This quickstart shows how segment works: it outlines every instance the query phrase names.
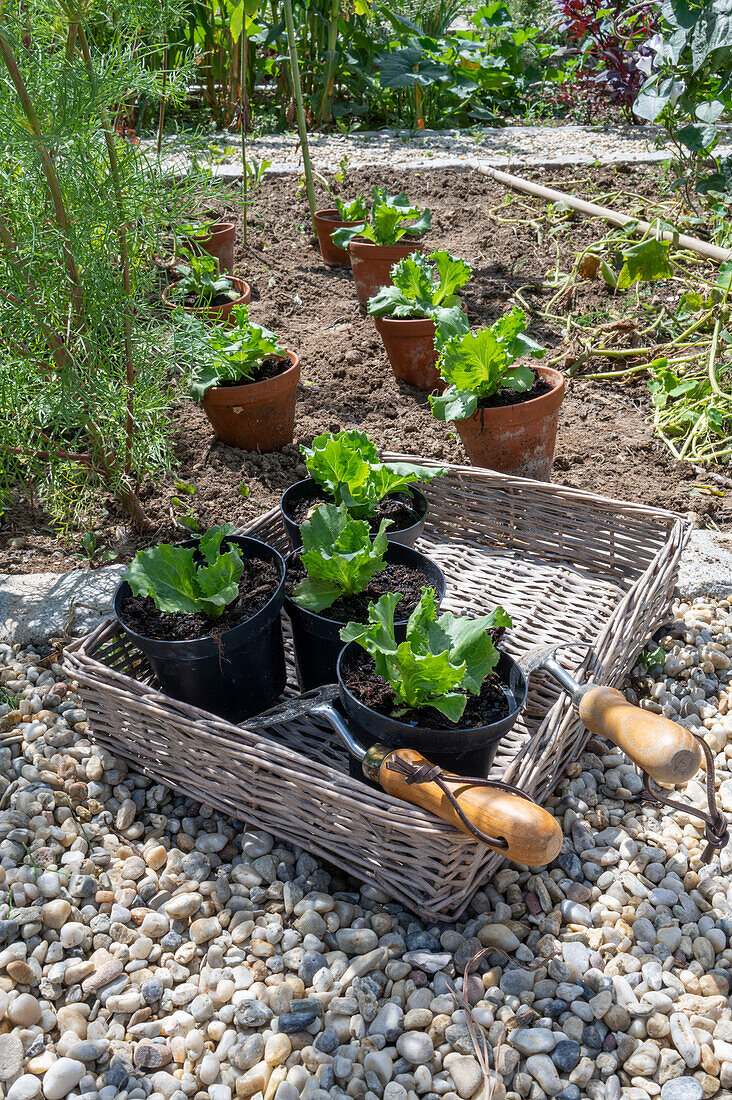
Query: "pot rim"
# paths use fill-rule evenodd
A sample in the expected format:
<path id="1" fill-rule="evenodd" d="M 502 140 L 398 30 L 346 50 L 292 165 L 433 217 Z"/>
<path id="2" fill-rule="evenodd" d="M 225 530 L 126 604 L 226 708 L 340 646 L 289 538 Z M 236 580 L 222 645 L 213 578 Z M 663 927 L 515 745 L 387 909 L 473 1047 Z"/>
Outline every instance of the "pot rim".
<path id="1" fill-rule="evenodd" d="M 441 586 L 432 584 L 428 587 L 434 587 L 440 603 L 445 596 L 447 584 L 445 575 L 439 564 L 425 554 L 415 548 L 398 543 L 389 543 L 385 556 L 388 562 L 389 554 L 400 556 L 397 547 L 402 551 L 408 551 L 429 563 L 438 572 L 441 582 Z M 322 620 L 330 624 L 341 626 L 347 625 L 341 620 L 333 619 L 323 612 L 314 612 L 299 605 L 287 593 L 285 588 L 284 605 L 286 609 L 294 607 L 296 612 L 304 616 Z M 285 558 L 285 582 L 287 575 L 287 570 L 291 561 L 302 554 L 304 548 L 300 547 L 291 551 Z M 395 625 L 406 625 L 408 618 L 402 619 L 395 619 Z M 443 590 L 440 597 L 440 586 Z M 411 556 L 408 552 L 407 557 Z"/>
<path id="2" fill-rule="evenodd" d="M 389 329 L 394 325 L 399 328 L 406 328 L 407 325 L 411 325 L 414 330 L 414 335 L 428 335 L 431 329 L 433 335 L 436 330 L 436 324 L 430 317 L 420 317 L 398 318 L 388 316 L 376 317 L 371 315 L 377 330 L 381 327 Z M 421 328 L 425 331 L 417 333 L 417 328 Z"/>
<path id="3" fill-rule="evenodd" d="M 263 547 L 272 555 L 268 558 L 261 555 L 260 560 L 272 561 L 280 573 L 278 585 L 269 600 L 253 615 L 225 631 L 218 637 L 222 648 L 227 637 L 243 627 L 249 627 L 260 619 L 264 620 L 268 617 L 266 613 L 273 603 L 279 600 L 281 606 L 281 598 L 284 594 L 285 577 L 286 571 L 284 558 L 275 547 L 251 536 L 232 534 L 221 540 L 225 543 L 232 540 L 236 543 L 258 548 Z M 186 639 L 171 639 L 155 638 L 140 634 L 126 624 L 117 609 L 117 604 L 125 587 L 130 588 L 127 579 L 121 579 L 115 590 L 112 607 L 116 619 L 128 636 L 134 641 L 139 639 L 143 642 L 183 648 L 202 643 L 210 643 L 218 650 L 218 643 L 208 635 Z M 200 539 L 187 539 L 173 545 L 187 547 L 197 544 Z M 249 556 L 256 558 L 256 554 Z"/>
<path id="4" fill-rule="evenodd" d="M 514 657 L 502 650 L 500 654 L 508 660 L 510 667 L 516 667 L 522 679 L 522 690 L 520 699 L 517 698 L 517 705 L 512 710 L 509 702 L 509 713 L 503 718 L 484 726 L 474 727 L 462 727 L 458 724 L 436 728 L 428 728 L 410 725 L 388 715 L 384 715 L 358 700 L 346 686 L 343 680 L 342 671 L 343 661 L 348 659 L 348 654 L 361 648 L 354 642 L 349 642 L 342 649 L 337 660 L 337 675 L 340 694 L 353 703 L 354 707 L 359 708 L 376 717 L 378 721 L 391 723 L 403 729 L 407 735 L 410 731 L 415 734 L 423 732 L 428 736 L 458 735 L 462 734 L 479 736 L 483 733 L 488 733 L 497 727 L 503 727 L 499 736 L 503 737 L 507 729 L 511 729 L 525 705 L 528 692 L 528 677 L 524 674 Z M 465 751 L 469 751 L 476 746 L 469 746 Z M 507 728 L 504 724 L 513 719 Z M 430 752 L 426 745 L 424 752 Z M 434 751 L 443 752 L 446 750 L 440 749 Z"/>
<path id="5" fill-rule="evenodd" d="M 361 220 L 354 220 L 346 221 L 341 219 L 336 208 L 326 208 L 316 211 L 314 217 L 326 221 L 338 221 L 340 226 L 347 227 L 362 224 Z"/>
<path id="6" fill-rule="evenodd" d="M 399 242 L 393 245 L 385 245 L 374 242 L 361 237 L 356 237 L 349 244 L 348 248 L 356 251 L 359 249 L 364 249 L 368 251 L 372 249 L 377 250 L 384 256 L 390 253 L 401 256 L 415 251 L 422 252 L 423 250 L 418 243 L 410 244 L 403 244 Z M 422 238 L 411 238 L 415 242 L 419 242 Z"/>
<path id="7" fill-rule="evenodd" d="M 408 492 L 413 491 L 416 495 L 416 504 L 421 508 L 424 501 L 424 509 L 418 519 L 408 527 L 395 529 L 400 533 L 404 533 L 410 531 L 424 520 L 429 510 L 429 503 L 425 495 L 419 488 L 419 481 L 406 486 L 397 492 Z M 284 508 L 283 503 L 285 496 L 297 487 L 302 487 L 310 483 L 318 485 L 313 477 L 307 477 L 291 484 L 282 493 L 280 499 L 280 510 L 291 523 L 301 526 Z M 333 503 L 326 499 L 323 503 Z"/>
<path id="8" fill-rule="evenodd" d="M 290 366 L 279 374 L 272 378 L 233 386 L 212 386 L 207 392 L 199 403 L 203 405 L 209 398 L 211 403 L 220 406 L 228 406 L 240 403 L 248 404 L 263 394 L 269 389 L 281 388 L 283 382 L 291 380 L 293 371 L 298 371 L 299 378 L 300 361 L 299 355 L 293 351 L 286 349 L 286 353 L 290 360 Z M 245 395 L 249 395 L 248 400 Z"/>
<path id="9" fill-rule="evenodd" d="M 566 391 L 566 376 L 554 368 L 542 366 L 532 368 L 541 377 L 552 384 L 552 388 L 549 392 L 522 402 L 518 402 L 512 405 L 479 408 L 470 416 L 454 422 L 458 425 L 481 419 L 486 419 L 502 422 L 522 422 L 536 419 L 530 414 L 538 412 L 541 404 L 559 407 Z M 523 410 L 529 410 L 528 414 L 524 414 Z"/>
<path id="10" fill-rule="evenodd" d="M 223 220 L 211 224 L 209 227 L 209 237 L 225 232 L 236 229 L 236 223 L 227 220 Z"/>
<path id="11" fill-rule="evenodd" d="M 226 277 L 234 284 L 235 288 L 240 290 L 240 297 L 229 302 L 221 306 L 208 306 L 194 307 L 187 310 L 199 315 L 208 315 L 211 311 L 217 313 L 228 306 L 234 306 L 242 303 L 248 292 L 251 294 L 251 285 L 238 276 L 228 275 Z M 178 303 L 172 301 L 170 295 L 171 287 L 176 284 L 169 283 L 162 292 L 162 297 L 165 305 L 171 308 L 176 308 Z M 184 306 L 180 303 L 185 308 L 189 308 Z"/>

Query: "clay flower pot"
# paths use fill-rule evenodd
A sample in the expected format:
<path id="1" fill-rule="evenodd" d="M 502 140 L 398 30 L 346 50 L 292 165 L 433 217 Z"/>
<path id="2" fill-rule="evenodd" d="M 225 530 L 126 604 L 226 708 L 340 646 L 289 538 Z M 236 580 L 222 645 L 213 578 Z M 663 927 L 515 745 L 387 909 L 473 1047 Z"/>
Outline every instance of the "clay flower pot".
<path id="1" fill-rule="evenodd" d="M 409 243 L 389 246 L 375 244 L 366 240 L 356 238 L 349 243 L 349 251 L 358 301 L 361 306 L 365 308 L 368 299 L 376 294 L 382 286 L 392 286 L 391 266 L 411 253 L 422 251 L 412 238 Z"/>
<path id="2" fill-rule="evenodd" d="M 536 374 L 552 386 L 551 392 L 513 405 L 479 409 L 470 418 L 454 421 L 465 450 L 472 464 L 509 474 L 544 481 L 550 480 L 560 406 L 565 395 L 566 383 L 563 373 L 548 367 L 535 367 Z"/>
<path id="3" fill-rule="evenodd" d="M 244 280 L 231 276 L 230 280 L 234 287 L 239 293 L 238 297 L 219 306 L 213 306 L 193 308 L 182 306 L 186 311 L 194 314 L 204 320 L 215 322 L 228 322 L 229 316 L 234 306 L 249 304 L 251 299 L 251 288 Z M 168 308 L 174 308 L 184 303 L 172 297 L 170 285 L 163 291 L 163 301 Z"/>
<path id="4" fill-rule="evenodd" d="M 445 384 L 436 367 L 438 355 L 434 342 L 436 325 L 429 318 L 410 318 L 374 317 L 375 326 L 382 340 L 395 377 L 425 392 L 445 389 Z"/>
<path id="5" fill-rule="evenodd" d="M 351 227 L 360 223 L 356 221 L 345 221 L 340 219 L 337 209 L 333 208 L 316 211 L 314 217 L 319 246 L 322 258 L 325 264 L 330 267 L 343 268 L 351 268 L 351 260 L 348 250 L 339 247 L 332 241 L 331 234 L 337 229 L 343 227 Z"/>
<path id="6" fill-rule="evenodd" d="M 291 366 L 276 377 L 257 382 L 233 386 L 211 387 L 203 398 L 202 405 L 217 437 L 226 444 L 243 450 L 268 453 L 280 450 L 293 440 L 297 382 L 300 377 L 300 359 L 293 351 L 287 351 Z"/>
<path id="7" fill-rule="evenodd" d="M 218 259 L 219 263 L 219 269 L 222 274 L 230 274 L 233 269 L 236 238 L 236 227 L 234 223 L 221 221 L 210 225 L 208 236 L 201 238 L 187 238 L 188 245 L 195 254 L 206 253 Z"/>

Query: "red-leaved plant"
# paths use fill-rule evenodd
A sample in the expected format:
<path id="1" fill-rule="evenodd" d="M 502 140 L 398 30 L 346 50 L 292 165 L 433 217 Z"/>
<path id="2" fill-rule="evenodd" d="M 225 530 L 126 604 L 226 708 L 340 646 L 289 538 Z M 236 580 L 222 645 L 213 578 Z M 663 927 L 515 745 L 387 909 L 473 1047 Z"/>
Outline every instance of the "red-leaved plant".
<path id="1" fill-rule="evenodd" d="M 567 106 L 583 102 L 589 113 L 601 99 L 619 108 L 629 121 L 634 121 L 632 106 L 647 75 L 638 67 L 639 59 L 651 52 L 647 43 L 656 30 L 660 5 L 654 0 L 641 0 L 629 5 L 626 0 L 553 0 L 556 11 L 555 29 L 567 36 L 569 46 L 574 48 L 580 67 L 565 90 Z"/>

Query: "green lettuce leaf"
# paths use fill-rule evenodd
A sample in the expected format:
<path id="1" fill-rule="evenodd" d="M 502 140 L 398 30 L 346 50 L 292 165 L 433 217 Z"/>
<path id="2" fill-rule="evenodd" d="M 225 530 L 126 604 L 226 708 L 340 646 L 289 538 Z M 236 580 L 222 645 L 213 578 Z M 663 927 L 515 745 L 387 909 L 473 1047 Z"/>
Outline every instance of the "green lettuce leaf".
<path id="1" fill-rule="evenodd" d="M 301 528 L 303 547 L 301 559 L 308 576 L 296 585 L 293 594 L 294 602 L 308 610 L 317 613 L 329 607 L 342 595 L 354 595 L 363 591 L 373 576 L 385 568 L 384 555 L 388 547 L 387 530 L 392 521 L 383 520 L 376 536 L 372 539 L 368 522 L 351 519 L 345 506 L 321 505 Z"/>
<path id="2" fill-rule="evenodd" d="M 225 607 L 237 597 L 243 565 L 238 548 L 234 545 L 225 553 L 221 553 L 221 541 L 234 529 L 226 523 L 203 534 L 197 547 L 184 547 L 162 544 L 136 554 L 125 575 L 133 594 L 152 598 L 158 610 L 170 613 L 203 613 L 212 618 L 220 617 Z"/>

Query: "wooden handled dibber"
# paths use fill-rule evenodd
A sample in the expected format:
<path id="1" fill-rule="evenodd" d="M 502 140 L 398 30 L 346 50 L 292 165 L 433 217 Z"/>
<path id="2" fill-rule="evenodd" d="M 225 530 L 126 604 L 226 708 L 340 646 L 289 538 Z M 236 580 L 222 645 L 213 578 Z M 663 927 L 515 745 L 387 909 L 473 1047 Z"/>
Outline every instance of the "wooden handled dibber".
<path id="1" fill-rule="evenodd" d="M 529 799 L 497 788 L 477 785 L 462 777 L 453 777 L 460 781 L 446 783 L 468 821 L 482 833 L 500 841 L 495 845 L 484 843 L 513 862 L 530 867 L 544 866 L 556 858 L 562 848 L 563 834 L 558 821 L 544 809 Z M 394 768 L 398 761 L 408 766 L 404 771 L 411 772 L 416 768 L 432 768 L 431 764 L 418 751 L 406 748 L 396 749 L 376 744 L 368 750 L 362 764 L 364 775 L 378 783 L 388 794 L 423 808 L 469 835 L 473 835 L 457 812 L 443 789 L 435 782 L 409 782 L 403 771 Z M 441 772 L 441 780 L 453 780 L 452 773 Z"/>
<path id="2" fill-rule="evenodd" d="M 696 774 L 702 765 L 702 753 L 697 741 L 688 730 L 667 718 L 633 705 L 615 688 L 594 684 L 580 685 L 555 659 L 554 654 L 561 646 L 538 647 L 524 656 L 520 663 L 526 676 L 539 669 L 545 669 L 570 696 L 584 724 L 590 732 L 606 738 L 616 745 L 656 782 L 668 786 L 684 784 Z"/>

